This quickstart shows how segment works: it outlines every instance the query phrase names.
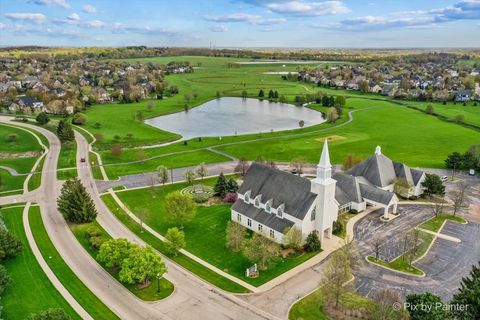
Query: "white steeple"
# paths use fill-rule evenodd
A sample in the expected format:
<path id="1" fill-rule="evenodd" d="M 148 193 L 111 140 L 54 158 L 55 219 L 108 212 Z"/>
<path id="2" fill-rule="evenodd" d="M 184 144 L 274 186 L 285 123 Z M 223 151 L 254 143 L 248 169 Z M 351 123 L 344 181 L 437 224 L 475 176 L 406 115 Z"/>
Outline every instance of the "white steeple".
<path id="1" fill-rule="evenodd" d="M 317 166 L 317 179 L 319 179 L 323 181 L 325 181 L 331 178 L 331 169 L 332 167 L 330 161 L 328 145 L 327 139 L 325 139 L 324 144 L 322 151 L 320 160 Z"/>
<path id="2" fill-rule="evenodd" d="M 378 145 L 375 150 L 375 154 L 377 155 L 381 155 L 382 154 L 381 149 L 380 145 L 379 147 Z"/>

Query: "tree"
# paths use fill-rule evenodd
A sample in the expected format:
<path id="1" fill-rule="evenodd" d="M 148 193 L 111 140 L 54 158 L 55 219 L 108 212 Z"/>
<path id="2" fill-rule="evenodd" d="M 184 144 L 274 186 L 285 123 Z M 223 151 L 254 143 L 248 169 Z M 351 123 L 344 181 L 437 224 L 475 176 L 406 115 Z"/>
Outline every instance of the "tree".
<path id="1" fill-rule="evenodd" d="M 74 133 L 73 129 L 71 125 L 67 120 L 68 119 L 63 119 L 61 120 L 60 120 L 57 126 L 57 135 L 62 143 L 74 141 Z"/>
<path id="2" fill-rule="evenodd" d="M 465 183 L 462 181 L 456 184 L 456 189 L 451 192 L 451 196 L 450 196 L 452 201 L 453 215 L 455 216 L 458 210 L 464 207 L 468 206 L 466 196 L 466 190 L 467 190 L 469 186 Z"/>
<path id="3" fill-rule="evenodd" d="M 6 268 L 2 265 L 0 265 L 0 296 L 4 294 L 5 289 L 9 286 L 11 282 L 11 278 L 8 274 Z"/>
<path id="4" fill-rule="evenodd" d="M 344 295 L 346 291 L 344 284 L 352 278 L 352 273 L 347 256 L 343 250 L 337 250 L 332 253 L 330 258 L 327 263 L 324 279 L 321 283 L 321 289 L 322 295 L 325 301 L 333 302 L 335 308 L 338 308 L 340 300 Z"/>
<path id="5" fill-rule="evenodd" d="M 244 227 L 240 224 L 233 221 L 229 221 L 227 225 L 226 232 L 226 246 L 231 250 L 235 252 L 239 252 L 241 249 L 247 235 L 247 231 L 245 227 Z"/>
<path id="6" fill-rule="evenodd" d="M 346 102 L 346 100 L 345 96 L 337 96 L 335 100 L 335 104 L 337 104 L 341 106 L 345 106 Z"/>
<path id="7" fill-rule="evenodd" d="M 367 80 L 364 80 L 360 81 L 358 85 L 359 85 L 359 90 L 363 93 L 367 93 L 369 90 L 369 84 Z"/>
<path id="8" fill-rule="evenodd" d="M 36 121 L 41 125 L 43 125 L 47 124 L 50 120 L 46 112 L 40 112 L 36 117 Z"/>
<path id="9" fill-rule="evenodd" d="M 374 237 L 371 244 L 372 248 L 373 251 L 375 255 L 375 259 L 380 259 L 380 255 L 382 252 L 382 250 L 383 240 L 382 240 L 378 236 Z"/>
<path id="10" fill-rule="evenodd" d="M 343 160 L 342 169 L 343 171 L 347 171 L 353 167 L 358 164 L 362 161 L 362 158 L 353 154 L 349 153 L 346 157 L 344 161 Z"/>
<path id="11" fill-rule="evenodd" d="M 399 311 L 394 308 L 398 305 L 403 306 L 404 304 L 403 300 L 400 294 L 396 291 L 392 290 L 388 288 L 384 288 L 379 290 L 374 294 L 372 298 L 376 303 L 373 309 L 371 316 L 371 320 L 386 320 L 384 319 L 393 320 L 398 320 L 405 319 Z"/>
<path id="12" fill-rule="evenodd" d="M 440 297 L 428 292 L 421 294 L 411 294 L 407 295 L 405 305 L 410 315 L 410 320 L 429 320 L 444 319 L 448 319 L 448 316 L 446 310 Z"/>
<path id="13" fill-rule="evenodd" d="M 26 319 L 27 320 L 70 320 L 71 318 L 63 309 L 59 308 L 50 308 L 50 309 L 29 315 Z"/>
<path id="14" fill-rule="evenodd" d="M 291 165 L 295 170 L 298 174 L 304 173 L 303 172 L 303 168 L 305 163 L 305 159 L 303 156 L 299 156 L 292 159 Z"/>
<path id="15" fill-rule="evenodd" d="M 451 314 L 455 319 L 468 320 L 480 319 L 480 299 L 479 301 L 480 293 L 480 261 L 478 266 L 472 266 L 469 276 L 462 278 L 461 282 L 460 287 L 451 300 L 449 305 L 458 305 L 469 306 L 464 310 L 457 310 L 452 307 Z"/>
<path id="16" fill-rule="evenodd" d="M 456 170 L 462 167 L 463 165 L 464 157 L 458 152 L 454 152 L 449 155 L 448 156 L 446 160 L 445 158 L 445 164 L 448 169 L 451 169 Z"/>
<path id="17" fill-rule="evenodd" d="M 265 94 L 264 93 L 263 89 L 260 89 L 259 94 L 258 92 L 258 97 L 263 98 Z"/>
<path id="18" fill-rule="evenodd" d="M 57 201 L 58 210 L 62 213 L 67 221 L 74 223 L 81 223 L 92 222 L 97 217 L 97 212 L 93 201 L 80 181 L 76 178 L 70 179 L 65 182 L 62 187 L 60 196 Z"/>
<path id="19" fill-rule="evenodd" d="M 151 101 L 150 100 L 147 104 L 147 108 L 148 110 L 152 110 L 155 106 L 155 102 Z"/>
<path id="20" fill-rule="evenodd" d="M 167 167 L 163 165 L 161 165 L 157 167 L 157 173 L 159 181 L 164 185 L 169 181 L 169 175 Z"/>
<path id="21" fill-rule="evenodd" d="M 138 218 L 140 222 L 141 233 L 142 231 L 143 233 L 143 225 L 144 221 L 149 217 L 147 209 L 146 209 L 142 207 L 141 208 L 137 208 L 135 211 Z"/>
<path id="22" fill-rule="evenodd" d="M 184 232 L 179 230 L 179 229 L 175 227 L 173 228 L 169 228 L 166 233 L 165 238 L 167 239 L 166 244 L 167 249 L 170 254 L 177 256 L 179 250 L 185 247 L 186 245 L 184 234 Z"/>
<path id="23" fill-rule="evenodd" d="M 243 90 L 242 93 L 242 98 L 245 99 L 248 97 L 248 94 L 246 90 Z"/>
<path id="24" fill-rule="evenodd" d="M 294 226 L 290 228 L 286 228 L 284 231 L 284 242 L 286 246 L 295 250 L 300 250 L 303 246 L 303 244 L 302 233 L 300 229 Z"/>
<path id="25" fill-rule="evenodd" d="M 444 206 L 445 202 L 443 198 L 444 197 L 434 197 L 431 199 L 432 205 L 431 210 L 435 217 L 437 217 L 441 214 L 442 214 L 444 210 Z"/>
<path id="26" fill-rule="evenodd" d="M 120 268 L 124 260 L 129 254 L 132 249 L 138 246 L 138 245 L 131 242 L 126 239 L 122 238 L 116 239 L 111 239 L 104 242 L 100 247 L 97 257 L 98 261 L 105 264 L 106 268 Z"/>
<path id="27" fill-rule="evenodd" d="M 405 178 L 399 178 L 395 180 L 394 185 L 394 192 L 398 195 L 402 197 L 407 198 L 409 194 L 409 192 L 412 186 L 411 185 Z"/>
<path id="28" fill-rule="evenodd" d="M 236 166 L 234 170 L 235 173 L 239 173 L 242 176 L 244 176 L 249 168 L 249 166 L 248 162 L 245 157 L 240 157 Z"/>
<path id="29" fill-rule="evenodd" d="M 205 167 L 205 163 L 201 163 L 196 169 L 196 173 L 197 175 L 202 181 L 203 182 L 204 177 L 208 175 L 208 172 L 206 168 Z"/>
<path id="30" fill-rule="evenodd" d="M 355 270 L 359 269 L 362 265 L 362 261 L 363 261 L 359 253 L 358 248 L 356 242 L 352 239 L 348 238 L 344 240 L 343 246 L 341 246 L 339 250 L 343 251 L 347 259 L 349 266 L 351 270 Z"/>
<path id="31" fill-rule="evenodd" d="M 73 116 L 72 123 L 78 125 L 82 125 L 86 123 L 87 119 L 85 115 L 81 113 L 77 113 Z"/>
<path id="32" fill-rule="evenodd" d="M 227 187 L 227 180 L 222 171 L 218 177 L 216 183 L 214 187 L 214 191 L 216 195 L 221 196 L 219 197 L 224 198 L 227 192 L 226 193 Z"/>
<path id="33" fill-rule="evenodd" d="M 421 242 L 420 236 L 420 232 L 421 232 L 419 228 L 415 228 L 410 231 L 411 234 L 410 239 L 411 239 L 410 248 L 408 253 L 407 258 L 408 259 L 410 268 L 412 267 L 412 264 L 417 255 L 419 246 Z"/>
<path id="34" fill-rule="evenodd" d="M 429 105 L 427 105 L 425 112 L 428 114 L 433 115 L 435 112 L 433 107 L 430 103 Z"/>
<path id="35" fill-rule="evenodd" d="M 122 152 L 122 147 L 118 144 L 116 144 L 111 147 L 111 154 L 118 159 L 120 156 Z"/>
<path id="36" fill-rule="evenodd" d="M 194 172 L 190 170 L 186 170 L 184 173 L 184 178 L 187 183 L 187 184 L 191 185 L 195 179 L 195 174 Z"/>
<path id="37" fill-rule="evenodd" d="M 426 177 L 424 182 L 422 182 L 422 186 L 424 189 L 424 195 L 429 197 L 435 195 L 444 195 L 445 193 L 445 187 L 442 182 L 439 176 L 435 174 L 428 174 L 427 172 Z"/>
<path id="38" fill-rule="evenodd" d="M 237 192 L 239 188 L 238 184 L 234 178 L 230 178 L 227 180 L 226 189 L 226 194 L 231 193 L 235 193 Z"/>
<path id="39" fill-rule="evenodd" d="M 464 123 L 465 117 L 463 114 L 458 114 L 455 118 L 455 122 L 459 124 L 460 124 Z"/>
<path id="40" fill-rule="evenodd" d="M 123 260 L 119 274 L 120 281 L 129 284 L 146 284 L 151 279 L 159 276 L 161 277 L 167 271 L 167 267 L 158 254 L 154 252 L 150 246 L 144 247 L 137 246 L 130 250 L 128 256 Z"/>
<path id="41" fill-rule="evenodd" d="M 194 200 L 191 196 L 187 194 L 183 194 L 179 191 L 175 191 L 168 194 L 165 198 L 165 209 L 171 221 L 179 225 L 180 225 L 180 229 L 183 229 L 183 224 L 191 220 L 195 217 L 196 213 L 196 206 Z"/>
<path id="42" fill-rule="evenodd" d="M 307 237 L 305 242 L 305 246 L 304 247 L 307 252 L 313 252 L 318 251 L 321 249 L 321 245 L 320 241 L 316 232 L 311 232 Z"/>
<path id="43" fill-rule="evenodd" d="M 269 264 L 278 257 L 280 251 L 278 244 L 272 241 L 266 237 L 255 232 L 252 238 L 245 240 L 242 250 L 243 254 L 249 261 L 253 263 L 257 263 L 261 270 L 266 270 Z"/>
<path id="44" fill-rule="evenodd" d="M 337 108 L 332 107 L 328 109 L 326 115 L 326 121 L 329 123 L 335 123 L 336 121 L 339 117 L 338 113 L 336 109 Z"/>
<path id="45" fill-rule="evenodd" d="M 12 233 L 7 229 L 3 227 L 0 227 L 0 261 L 4 261 L 14 257 L 22 250 L 23 246 L 19 239 Z"/>

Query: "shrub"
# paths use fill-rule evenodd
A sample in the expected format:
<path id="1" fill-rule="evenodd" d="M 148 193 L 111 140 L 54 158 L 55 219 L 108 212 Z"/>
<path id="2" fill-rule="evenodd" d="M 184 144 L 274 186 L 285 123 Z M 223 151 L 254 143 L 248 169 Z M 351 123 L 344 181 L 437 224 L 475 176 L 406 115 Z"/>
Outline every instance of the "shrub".
<path id="1" fill-rule="evenodd" d="M 238 198 L 237 193 L 230 192 L 226 194 L 223 200 L 225 202 L 230 203 L 234 203 L 237 199 Z"/>
<path id="2" fill-rule="evenodd" d="M 36 116 L 36 120 L 39 124 L 43 125 L 47 124 L 50 120 L 50 119 L 46 113 L 45 112 L 41 112 Z"/>
<path id="3" fill-rule="evenodd" d="M 305 247 L 305 251 L 309 252 L 313 252 L 318 251 L 321 249 L 321 245 L 320 241 L 316 232 L 311 232 L 307 237 L 306 239 L 304 249 Z"/>
<path id="4" fill-rule="evenodd" d="M 354 214 L 358 214 L 358 210 L 354 209 L 351 209 L 349 212 L 349 213 Z"/>
<path id="5" fill-rule="evenodd" d="M 0 265 L 0 296 L 2 295 L 6 288 L 10 285 L 11 281 L 11 279 L 7 272 L 6 268 L 2 265 Z"/>
<path id="6" fill-rule="evenodd" d="M 106 240 L 103 236 L 93 236 L 89 238 L 89 243 L 92 249 L 97 250 L 99 250 L 101 246 Z"/>
<path id="7" fill-rule="evenodd" d="M 4 261 L 11 258 L 16 256 L 22 249 L 22 244 L 18 238 L 8 230 L 4 228 L 0 228 L 0 261 Z"/>
<path id="8" fill-rule="evenodd" d="M 416 196 L 412 196 L 414 195 L 411 196 L 407 199 L 412 200 L 416 200 L 419 198 Z"/>
<path id="9" fill-rule="evenodd" d="M 82 125 L 86 123 L 87 119 L 85 115 L 81 113 L 76 113 L 73 118 L 72 121 L 72 123 L 78 125 Z"/>
<path id="10" fill-rule="evenodd" d="M 339 221 L 334 221 L 333 224 L 333 231 L 332 229 L 333 234 L 338 236 L 339 235 L 341 234 L 343 230 L 343 226 L 342 223 L 338 222 Z"/>
<path id="11" fill-rule="evenodd" d="M 28 320 L 70 320 L 71 318 L 63 309 L 57 308 L 51 308 L 44 311 L 38 313 L 32 314 L 31 314 L 25 319 Z"/>
<path id="12" fill-rule="evenodd" d="M 11 133 L 6 136 L 6 141 L 9 142 L 16 142 L 18 137 L 17 134 L 13 133 Z"/>
<path id="13" fill-rule="evenodd" d="M 99 227 L 95 226 L 92 226 L 88 227 L 85 233 L 85 237 L 88 239 L 92 238 L 93 237 L 101 236 L 102 234 L 102 232 Z"/>

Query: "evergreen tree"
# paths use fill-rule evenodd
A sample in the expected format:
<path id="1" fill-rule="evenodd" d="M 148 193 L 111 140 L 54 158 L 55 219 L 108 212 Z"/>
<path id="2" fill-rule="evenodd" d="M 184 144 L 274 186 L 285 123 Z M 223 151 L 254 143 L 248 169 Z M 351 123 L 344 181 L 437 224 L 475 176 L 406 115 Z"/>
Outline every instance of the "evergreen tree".
<path id="1" fill-rule="evenodd" d="M 43 125 L 47 124 L 50 120 L 48 116 L 45 112 L 42 112 L 37 115 L 36 120 L 39 124 Z"/>
<path id="2" fill-rule="evenodd" d="M 227 180 L 222 172 L 218 177 L 216 183 L 214 187 L 215 194 L 223 198 L 225 196 L 227 187 Z"/>
<path id="3" fill-rule="evenodd" d="M 426 174 L 426 177 L 424 182 L 422 182 L 422 186 L 424 189 L 424 193 L 426 196 L 439 195 L 444 195 L 445 193 L 445 187 L 442 182 L 439 176 L 435 174 Z"/>
<path id="4" fill-rule="evenodd" d="M 478 266 L 474 265 L 468 277 L 463 278 L 458 292 L 454 295 L 450 305 L 461 305 L 468 306 L 467 310 L 455 310 L 455 308 L 452 308 L 451 313 L 453 318 L 458 319 L 472 320 L 476 319 L 480 319 L 480 262 Z"/>
<path id="5" fill-rule="evenodd" d="M 265 94 L 264 93 L 263 89 L 260 89 L 258 96 L 258 97 L 262 97 L 260 98 L 264 97 Z"/>
<path id="6" fill-rule="evenodd" d="M 3 227 L 0 227 L 0 261 L 4 261 L 14 257 L 22 250 L 22 244 L 18 238 L 7 229 Z"/>
<path id="7" fill-rule="evenodd" d="M 458 152 L 454 152 L 450 154 L 445 161 L 445 164 L 448 169 L 459 169 L 462 167 L 463 161 L 463 156 Z"/>
<path id="8" fill-rule="evenodd" d="M 316 232 L 311 232 L 307 237 L 305 243 L 305 247 L 304 247 L 307 252 L 313 252 L 318 251 L 321 249 L 321 245 L 320 241 Z"/>
<path id="9" fill-rule="evenodd" d="M 231 178 L 229 179 L 228 180 L 226 184 L 225 193 L 225 194 L 230 193 L 235 193 L 237 192 L 239 188 L 238 184 L 235 179 Z"/>
<path id="10" fill-rule="evenodd" d="M 429 320 L 444 319 L 448 319 L 446 309 L 443 308 L 443 303 L 440 297 L 428 292 L 421 294 L 413 294 L 407 295 L 406 300 L 407 304 L 406 304 L 411 320 Z"/>
<path id="11" fill-rule="evenodd" d="M 274 99 L 278 99 L 279 98 L 279 94 L 278 91 L 274 91 L 273 99 L 274 97 Z"/>
<path id="12" fill-rule="evenodd" d="M 85 188 L 77 178 L 68 180 L 63 184 L 60 196 L 57 201 L 58 209 L 64 216 L 67 221 L 75 223 L 84 223 L 93 221 L 96 218 L 97 214 L 93 201 Z"/>
<path id="13" fill-rule="evenodd" d="M 57 128 L 57 135 L 62 143 L 69 142 L 70 142 L 74 140 L 74 132 L 71 125 L 67 120 L 68 119 L 63 119 L 59 121 Z"/>
<path id="14" fill-rule="evenodd" d="M 268 99 L 273 99 L 274 98 L 274 94 L 273 90 L 270 89 L 268 95 Z"/>

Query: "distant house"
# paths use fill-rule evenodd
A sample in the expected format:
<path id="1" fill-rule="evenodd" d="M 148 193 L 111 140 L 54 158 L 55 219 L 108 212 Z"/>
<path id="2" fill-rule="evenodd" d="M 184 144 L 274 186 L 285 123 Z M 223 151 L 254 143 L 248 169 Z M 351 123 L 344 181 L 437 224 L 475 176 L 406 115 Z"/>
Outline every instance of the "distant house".
<path id="1" fill-rule="evenodd" d="M 23 110 L 25 108 L 30 108 L 32 112 L 39 111 L 45 111 L 45 107 L 43 103 L 44 102 L 39 101 L 35 98 L 23 95 L 24 96 L 18 96 L 16 100 L 16 104 L 18 105 L 19 109 Z"/>
<path id="2" fill-rule="evenodd" d="M 467 102 L 471 99 L 471 95 L 469 91 L 465 90 L 463 91 L 456 92 L 454 96 L 454 100 L 457 102 Z"/>
<path id="3" fill-rule="evenodd" d="M 394 96 L 397 90 L 396 86 L 392 84 L 385 84 L 382 88 L 381 93 L 382 95 L 387 96 Z"/>

